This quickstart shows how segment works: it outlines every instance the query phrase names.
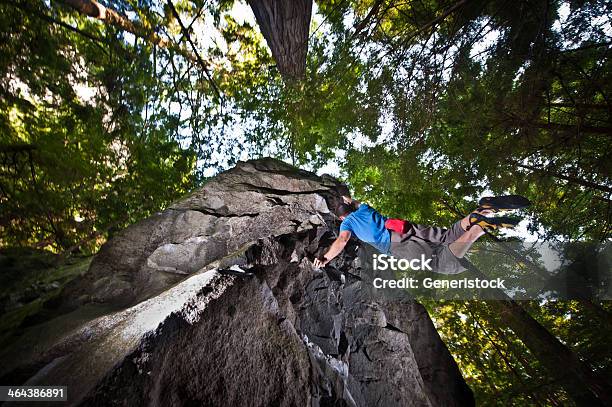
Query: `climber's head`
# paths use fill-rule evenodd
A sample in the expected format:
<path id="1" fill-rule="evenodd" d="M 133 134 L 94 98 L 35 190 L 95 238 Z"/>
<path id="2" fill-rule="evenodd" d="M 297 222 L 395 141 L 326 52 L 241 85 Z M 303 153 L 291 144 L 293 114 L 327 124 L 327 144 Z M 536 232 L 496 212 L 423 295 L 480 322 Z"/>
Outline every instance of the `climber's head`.
<path id="1" fill-rule="evenodd" d="M 339 219 L 344 220 L 348 215 L 354 211 L 354 207 L 351 205 L 344 203 L 342 203 L 337 206 L 336 211 L 336 215 L 337 215 Z"/>

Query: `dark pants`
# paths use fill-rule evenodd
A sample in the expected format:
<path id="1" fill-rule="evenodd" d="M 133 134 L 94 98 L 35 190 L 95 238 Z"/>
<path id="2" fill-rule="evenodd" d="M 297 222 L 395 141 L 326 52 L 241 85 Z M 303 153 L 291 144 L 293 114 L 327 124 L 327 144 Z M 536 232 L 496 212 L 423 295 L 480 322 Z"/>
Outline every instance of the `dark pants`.
<path id="1" fill-rule="evenodd" d="M 407 233 L 399 234 L 395 232 L 391 232 L 391 246 L 390 253 L 397 258 L 411 259 L 420 258 L 423 254 L 427 259 L 432 258 L 430 265 L 434 272 L 445 274 L 457 274 L 466 270 L 459 262 L 457 258 L 450 250 L 448 245 L 456 240 L 465 233 L 459 220 L 449 229 L 412 224 Z"/>

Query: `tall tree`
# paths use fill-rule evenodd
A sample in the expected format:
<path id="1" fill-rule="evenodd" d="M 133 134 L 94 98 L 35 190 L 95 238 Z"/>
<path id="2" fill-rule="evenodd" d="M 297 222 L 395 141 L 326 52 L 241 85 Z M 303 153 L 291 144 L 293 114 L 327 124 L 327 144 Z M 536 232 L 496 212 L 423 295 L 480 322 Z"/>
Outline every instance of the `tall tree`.
<path id="1" fill-rule="evenodd" d="M 297 81 L 304 78 L 306 66 L 306 57 L 308 50 L 308 40 L 313 1 L 309 0 L 248 0 L 258 23 L 259 27 L 271 50 L 279 71 L 286 81 Z"/>

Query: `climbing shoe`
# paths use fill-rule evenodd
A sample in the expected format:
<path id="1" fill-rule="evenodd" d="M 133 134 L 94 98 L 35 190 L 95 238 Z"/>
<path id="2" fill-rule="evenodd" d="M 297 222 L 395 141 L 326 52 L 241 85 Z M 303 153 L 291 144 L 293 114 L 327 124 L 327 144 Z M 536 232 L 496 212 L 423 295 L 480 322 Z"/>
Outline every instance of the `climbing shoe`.
<path id="1" fill-rule="evenodd" d="M 486 229 L 495 230 L 499 228 L 511 228 L 517 225 L 520 220 L 515 218 L 509 217 L 487 217 L 477 213 L 471 213 L 469 219 L 470 227 L 476 225 L 480 226 L 482 229 Z"/>
<path id="2" fill-rule="evenodd" d="M 505 195 L 507 196 L 488 197 L 484 197 L 480 199 L 479 204 L 478 211 L 485 210 L 490 210 L 494 212 L 519 209 L 525 208 L 531 205 L 531 202 L 526 198 L 519 195 Z"/>

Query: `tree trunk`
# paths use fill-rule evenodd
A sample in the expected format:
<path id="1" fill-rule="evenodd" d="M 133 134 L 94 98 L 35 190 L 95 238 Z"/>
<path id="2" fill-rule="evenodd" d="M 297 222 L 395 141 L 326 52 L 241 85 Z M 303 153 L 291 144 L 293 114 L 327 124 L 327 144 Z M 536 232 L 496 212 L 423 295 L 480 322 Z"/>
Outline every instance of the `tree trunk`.
<path id="1" fill-rule="evenodd" d="M 487 301 L 488 305 L 495 310 L 502 320 L 512 329 L 531 352 L 567 392 L 570 397 L 580 406 L 597 406 L 612 405 L 612 387 L 606 380 L 597 374 L 574 353 L 531 316 L 516 302 L 506 295 L 503 291 L 499 290 L 503 297 L 502 300 Z M 472 264 L 465 259 L 461 262 L 478 277 L 487 279 L 485 275 Z"/>
<path id="2" fill-rule="evenodd" d="M 308 37 L 312 8 L 312 0 L 249 0 L 248 2 L 253 11 L 260 29 L 271 51 L 279 70 L 285 81 L 293 81 L 303 79 L 305 72 L 308 43 Z"/>

